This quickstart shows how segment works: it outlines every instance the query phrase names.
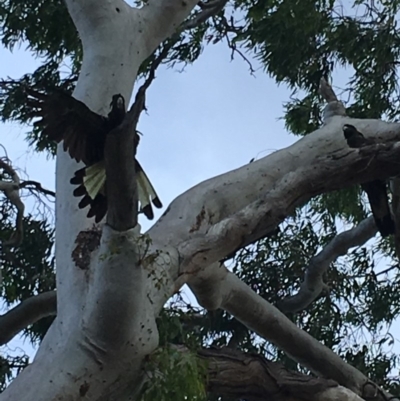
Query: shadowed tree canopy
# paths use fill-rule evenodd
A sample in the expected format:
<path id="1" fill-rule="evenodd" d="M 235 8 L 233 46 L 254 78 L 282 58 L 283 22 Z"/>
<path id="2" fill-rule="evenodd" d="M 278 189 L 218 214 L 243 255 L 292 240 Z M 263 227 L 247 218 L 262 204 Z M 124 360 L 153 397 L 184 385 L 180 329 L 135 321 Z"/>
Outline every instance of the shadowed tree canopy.
<path id="1" fill-rule="evenodd" d="M 312 195 L 289 207 L 269 226 L 253 236 L 249 235 L 220 259 L 262 301 L 266 301 L 286 315 L 286 320 L 302 329 L 391 395 L 400 397 L 398 334 L 390 327 L 400 316 L 400 288 L 398 231 L 383 238 L 377 232 L 367 195 L 368 177 L 355 178 L 350 172 L 342 186 L 333 185 L 326 190 L 317 180 Z M 399 95 L 400 32 L 397 25 L 400 2 L 352 1 L 345 5 L 336 1 L 212 0 L 193 4 L 193 10 L 153 47 L 137 69 L 137 77 L 150 83 L 159 64 L 178 69 L 196 62 L 205 47 L 223 43 L 231 49 L 234 59 L 243 61 L 243 74 L 253 73 L 260 65 L 267 76 L 291 89 L 292 95 L 284 105 L 281 117 L 290 133 L 306 140 L 318 129 L 329 125 L 330 112 L 356 119 L 375 119 L 398 123 Z M 329 376 L 286 349 L 235 314 L 235 307 L 213 307 L 213 286 L 201 277 L 198 281 L 187 279 L 184 272 L 170 285 L 159 279 L 153 291 L 161 293 L 164 285 L 179 290 L 186 280 L 202 306 L 186 304 L 178 291 L 156 315 L 159 341 L 145 361 L 150 378 L 140 389 L 140 398 L 146 400 L 207 399 L 211 400 L 314 399 L 319 392 L 342 385 L 365 399 L 382 400 L 390 397 L 379 392 L 369 393 L 367 384 L 362 390 L 353 388 L 338 376 Z M 3 121 L 11 120 L 30 125 L 26 142 L 37 151 L 56 156 L 57 146 L 41 130 L 40 124 L 32 125 L 32 116 L 26 106 L 26 87 L 34 86 L 47 94 L 56 88 L 81 97 L 78 78 L 85 55 L 75 24 L 62 0 L 29 0 L 24 3 L 5 1 L 0 4 L 0 36 L 3 46 L 10 50 L 22 44 L 41 59 L 42 66 L 19 77 L 0 77 L 0 115 Z M 33 318 L 11 336 L 22 334 L 36 345 L 40 344 L 55 317 L 55 281 L 54 230 L 61 230 L 49 214 L 23 216 L 23 241 L 15 246 L 4 245 L 15 233 L 20 209 L 1 187 L 0 224 L 2 282 L 1 287 L 3 301 L 8 311 L 43 294 L 49 296 L 40 318 Z M 82 275 L 74 279 L 93 281 L 93 253 L 108 240 L 108 236 L 87 227 L 77 229 L 72 256 Z M 0 357 L 0 382 L 2 391 L 29 362 L 23 352 L 17 357 L 3 348 Z M 375 178 L 386 188 L 394 224 L 400 228 L 399 183 L 392 172 Z M 394 149 L 400 137 L 393 127 L 391 141 L 373 140 L 367 147 L 375 155 Z M 195 216 L 190 232 L 214 233 L 202 226 L 208 212 L 206 204 Z M 358 146 L 346 145 L 341 125 L 336 126 L 343 142 L 343 158 L 356 154 L 366 158 Z M 161 235 L 151 235 L 164 223 L 161 219 L 144 239 L 146 249 L 159 244 Z M 44 197 L 43 188 L 22 183 L 20 189 Z M 332 82 L 335 94 L 329 96 L 321 87 L 321 82 Z M 158 251 L 139 259 L 150 265 L 159 257 Z M 2 168 L 1 182 L 15 181 L 9 170 Z M 191 246 L 183 241 L 179 246 L 181 263 L 185 265 L 184 251 Z M 272 198 L 279 192 L 281 181 L 269 187 Z M 91 390 L 80 383 L 81 397 L 89 396 Z M 291 374 L 306 385 L 294 389 Z M 338 102 L 346 107 L 342 115 L 332 109 Z M 219 224 L 219 213 L 215 213 L 206 224 Z M 99 258 L 99 270 L 114 252 Z M 377 139 L 384 137 L 382 127 Z M 5 335 L 2 345 L 11 339 Z M 174 241 L 168 237 L 167 246 Z"/>

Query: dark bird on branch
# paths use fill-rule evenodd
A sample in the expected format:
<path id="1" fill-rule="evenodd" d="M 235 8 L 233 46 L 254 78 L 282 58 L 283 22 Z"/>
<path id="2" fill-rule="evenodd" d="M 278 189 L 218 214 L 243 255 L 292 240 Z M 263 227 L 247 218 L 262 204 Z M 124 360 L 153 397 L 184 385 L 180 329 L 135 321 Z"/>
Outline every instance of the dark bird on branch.
<path id="1" fill-rule="evenodd" d="M 395 224 L 390 211 L 386 182 L 383 180 L 375 180 L 361 185 L 361 187 L 367 194 L 376 225 L 380 234 L 384 237 L 395 233 Z M 343 127 L 344 136 L 350 148 L 358 148 L 375 143 L 373 140 L 368 139 L 352 125 L 346 124 Z"/>
<path id="2" fill-rule="evenodd" d="M 75 197 L 82 197 L 79 203 L 79 208 L 90 206 L 87 217 L 95 217 L 96 224 L 103 219 L 107 212 L 106 175 L 104 155 L 106 136 L 123 122 L 126 115 L 125 101 L 122 95 L 118 94 L 113 96 L 110 106 L 111 110 L 106 117 L 93 112 L 84 104 L 61 90 L 54 90 L 49 94 L 45 94 L 27 87 L 28 98 L 27 103 L 30 108 L 30 117 L 42 117 L 33 124 L 42 129 L 42 134 L 46 137 L 59 143 L 63 140 L 64 151 L 68 151 L 69 155 L 78 162 L 82 161 L 87 166 L 76 171 L 70 183 L 79 186 L 73 191 Z M 162 205 L 154 188 L 139 163 L 135 157 L 135 167 L 137 183 L 138 199 L 141 211 L 150 219 L 154 218 L 152 204 L 157 208 L 161 209 Z M 135 148 L 139 141 L 139 135 L 135 133 Z"/>

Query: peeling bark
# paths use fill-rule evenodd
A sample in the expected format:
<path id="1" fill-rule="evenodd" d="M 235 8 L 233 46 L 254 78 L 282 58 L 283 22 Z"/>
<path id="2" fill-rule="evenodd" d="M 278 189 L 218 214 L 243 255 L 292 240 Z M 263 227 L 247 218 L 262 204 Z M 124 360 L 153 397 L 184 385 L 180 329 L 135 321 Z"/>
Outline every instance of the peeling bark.
<path id="1" fill-rule="evenodd" d="M 249 354 L 225 348 L 221 349 L 203 349 L 198 352 L 199 356 L 207 362 L 208 380 L 207 388 L 212 394 L 232 397 L 236 399 L 244 399 L 252 401 L 300 401 L 335 400 L 334 394 L 340 394 L 341 388 L 335 381 L 327 379 L 314 377 L 288 370 L 281 363 L 269 361 L 259 355 Z M 349 396 L 355 397 L 354 393 L 348 391 Z M 343 396 L 342 401 L 352 399 Z"/>

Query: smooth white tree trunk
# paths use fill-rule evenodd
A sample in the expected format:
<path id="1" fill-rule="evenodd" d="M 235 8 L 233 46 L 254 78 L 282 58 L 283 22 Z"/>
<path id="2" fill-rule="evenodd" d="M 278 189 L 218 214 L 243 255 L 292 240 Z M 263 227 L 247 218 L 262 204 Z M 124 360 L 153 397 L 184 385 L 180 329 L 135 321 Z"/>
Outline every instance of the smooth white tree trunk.
<path id="1" fill-rule="evenodd" d="M 130 399 L 141 379 L 139 374 L 143 358 L 157 347 L 158 338 L 154 317 L 173 291 L 172 283 L 166 291 L 154 291 L 154 282 L 158 274 L 149 274 L 138 262 L 141 247 L 138 228 L 125 233 L 118 233 L 104 226 L 100 248 L 92 255 L 92 264 L 89 270 L 78 269 L 71 256 L 78 233 L 93 226 L 93 221 L 86 219 L 86 211 L 79 210 L 69 181 L 78 166 L 59 146 L 56 173 L 56 245 L 58 310 L 56 319 L 42 343 L 34 361 L 0 396 L 1 400 L 105 400 L 119 400 Z M 129 101 L 139 66 L 152 52 L 186 17 L 195 5 L 196 1 L 155 1 L 140 10 L 133 9 L 121 0 L 68 0 L 67 5 L 83 44 L 83 63 L 74 96 L 85 103 L 94 111 L 107 115 L 112 95 L 120 93 Z M 110 252 L 116 245 L 121 252 Z"/>

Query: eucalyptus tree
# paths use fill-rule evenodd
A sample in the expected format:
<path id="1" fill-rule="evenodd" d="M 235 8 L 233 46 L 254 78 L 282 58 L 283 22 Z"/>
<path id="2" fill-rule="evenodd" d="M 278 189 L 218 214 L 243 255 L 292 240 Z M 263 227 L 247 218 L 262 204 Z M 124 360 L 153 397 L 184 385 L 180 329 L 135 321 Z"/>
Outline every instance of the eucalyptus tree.
<path id="1" fill-rule="evenodd" d="M 108 205 L 107 219 L 96 226 L 79 207 L 69 181 L 80 166 L 35 127 L 27 136 L 36 149 L 57 154 L 55 248 L 56 278 L 52 256 L 53 231 L 46 222 L 27 217 L 18 192 L 25 187 L 47 194 L 38 182 L 22 181 L 7 159 L 2 162 L 3 219 L 2 226 L 3 295 L 7 303 L 22 301 L 0 319 L 2 344 L 34 323 L 30 336 L 43 338 L 33 363 L 20 372 L 0 396 L 2 400 L 116 400 L 142 398 L 196 398 L 225 396 L 244 399 L 358 399 L 379 400 L 394 399 L 400 387 L 390 375 L 398 360 L 384 349 L 388 336 L 380 342 L 352 353 L 349 331 L 363 329 L 375 337 L 383 323 L 392 323 L 399 313 L 399 277 L 395 268 L 398 234 L 364 246 L 378 232 L 358 184 L 390 179 L 392 212 L 395 225 L 399 227 L 399 200 L 398 166 L 400 126 L 396 121 L 398 102 L 397 67 L 399 60 L 399 37 L 396 25 L 398 2 L 354 2 L 357 13 L 333 1 L 215 1 L 206 2 L 166 0 L 129 5 L 123 1 L 42 0 L 20 3 L 5 1 L 0 6 L 3 45 L 11 48 L 24 40 L 34 52 L 44 57 L 42 67 L 18 80 L 4 79 L 1 84 L 1 112 L 3 119 L 30 122 L 32 116 L 26 104 L 26 86 L 35 86 L 49 92 L 57 87 L 72 94 L 95 112 L 106 116 L 112 96 L 119 94 L 129 100 L 138 77 L 143 78 L 127 121 L 109 137 L 105 146 Z M 138 224 L 132 139 L 147 90 L 160 63 L 195 63 L 203 46 L 224 40 L 238 56 L 252 51 L 277 82 L 286 84 L 295 92 L 285 111 L 286 129 L 303 137 L 291 146 L 195 186 L 176 198 L 152 228 L 143 234 Z M 187 283 L 203 309 L 162 307 Z M 371 141 L 361 149 L 350 149 L 341 130 L 346 123 L 354 126 Z M 351 78 L 338 99 L 330 84 L 339 68 L 352 67 Z M 35 258 L 41 263 L 40 275 L 21 274 Z M 23 366 L 25 361 L 3 358 L 5 380 L 12 366 Z M 384 271 L 376 270 L 375 263 L 380 254 L 387 257 Z M 69 62 L 70 74 L 60 73 L 61 62 Z M 285 361 L 291 372 L 274 363 L 277 359 Z M 228 260 L 236 254 L 234 270 L 228 269 Z M 210 342 L 229 348 L 206 349 Z M 342 223 L 353 226 L 340 229 Z"/>

